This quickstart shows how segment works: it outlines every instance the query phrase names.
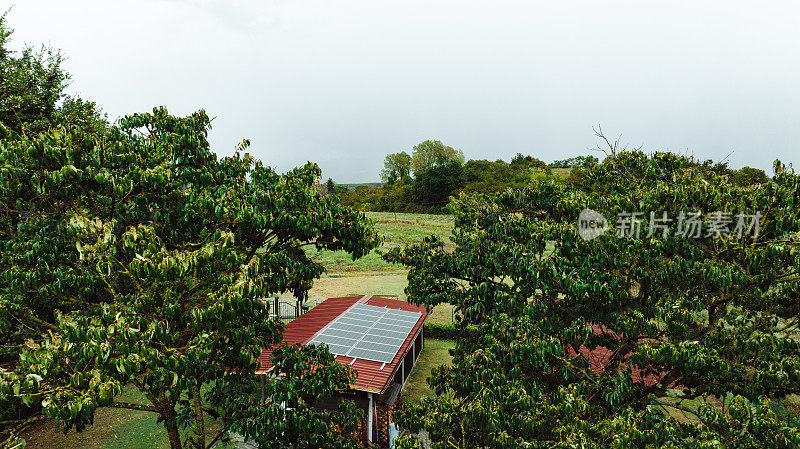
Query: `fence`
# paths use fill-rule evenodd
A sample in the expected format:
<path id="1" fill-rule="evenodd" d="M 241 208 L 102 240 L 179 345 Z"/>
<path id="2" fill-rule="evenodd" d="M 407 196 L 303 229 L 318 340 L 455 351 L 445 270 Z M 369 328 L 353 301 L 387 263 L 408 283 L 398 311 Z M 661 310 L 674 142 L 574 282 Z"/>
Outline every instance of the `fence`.
<path id="1" fill-rule="evenodd" d="M 298 317 L 307 311 L 308 311 L 309 307 L 303 304 L 302 301 L 296 298 L 281 298 L 275 297 L 275 298 L 268 300 L 270 305 L 270 317 L 273 319 L 279 320 L 285 323 L 290 321 Z"/>

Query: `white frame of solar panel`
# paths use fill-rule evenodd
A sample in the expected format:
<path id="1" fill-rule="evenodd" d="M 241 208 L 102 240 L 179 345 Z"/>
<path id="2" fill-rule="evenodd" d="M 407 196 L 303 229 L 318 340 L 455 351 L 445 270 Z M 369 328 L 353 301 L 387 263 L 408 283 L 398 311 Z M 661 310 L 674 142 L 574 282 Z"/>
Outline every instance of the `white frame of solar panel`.
<path id="1" fill-rule="evenodd" d="M 325 343 L 333 354 L 358 359 L 369 360 L 385 363 L 391 363 L 402 345 L 420 318 L 421 313 L 368 305 L 364 304 L 355 304 L 322 329 L 308 344 L 316 344 Z"/>

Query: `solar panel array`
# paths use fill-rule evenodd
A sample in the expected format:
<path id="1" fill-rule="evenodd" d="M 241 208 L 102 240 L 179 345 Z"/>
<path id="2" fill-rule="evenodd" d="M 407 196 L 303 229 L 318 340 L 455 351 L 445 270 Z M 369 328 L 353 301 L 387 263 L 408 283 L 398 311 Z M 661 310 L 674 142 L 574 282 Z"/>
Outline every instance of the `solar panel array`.
<path id="1" fill-rule="evenodd" d="M 393 360 L 403 343 L 421 316 L 420 312 L 413 312 L 361 304 L 356 304 L 334 320 L 308 343 L 315 344 L 325 343 L 332 354 L 367 360 L 389 363 Z"/>

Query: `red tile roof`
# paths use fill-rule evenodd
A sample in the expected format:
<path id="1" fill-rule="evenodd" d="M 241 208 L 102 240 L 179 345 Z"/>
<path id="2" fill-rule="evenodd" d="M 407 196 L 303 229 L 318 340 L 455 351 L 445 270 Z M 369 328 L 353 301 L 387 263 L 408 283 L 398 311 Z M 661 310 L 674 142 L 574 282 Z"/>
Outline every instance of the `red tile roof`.
<path id="1" fill-rule="evenodd" d="M 582 346 L 579 348 L 582 357 L 588 361 L 591 368 L 597 374 L 601 374 L 613 356 L 613 351 L 607 347 L 599 346 L 592 350 Z M 621 369 L 629 367 L 631 371 L 631 378 L 633 383 L 643 384 L 646 387 L 650 387 L 659 382 L 664 378 L 667 373 L 662 371 L 658 375 L 651 373 L 643 375 L 644 370 L 640 367 L 632 364 L 628 364 L 624 359 L 618 364 Z M 598 335 L 606 334 L 611 336 L 616 339 L 621 339 L 620 334 L 609 329 L 606 326 L 589 323 L 594 333 Z M 674 382 L 667 387 L 682 390 L 683 386 Z M 571 355 L 575 355 L 574 351 L 570 349 Z"/>
<path id="2" fill-rule="evenodd" d="M 329 298 L 286 325 L 285 331 L 282 343 L 289 345 L 296 344 L 304 344 L 311 340 L 319 331 L 356 303 L 361 303 L 374 306 L 391 308 L 415 312 L 421 312 L 421 316 L 401 346 L 391 363 L 385 364 L 376 361 L 357 359 L 354 363 L 351 357 L 336 356 L 336 361 L 349 366 L 357 371 L 358 375 L 355 381 L 351 384 L 351 388 L 358 390 L 382 394 L 388 387 L 401 361 L 408 351 L 427 317 L 427 313 L 424 308 L 400 300 L 371 296 Z M 262 369 L 256 372 L 263 373 L 269 371 L 272 367 L 270 359 L 273 347 L 264 349 L 259 359 Z"/>

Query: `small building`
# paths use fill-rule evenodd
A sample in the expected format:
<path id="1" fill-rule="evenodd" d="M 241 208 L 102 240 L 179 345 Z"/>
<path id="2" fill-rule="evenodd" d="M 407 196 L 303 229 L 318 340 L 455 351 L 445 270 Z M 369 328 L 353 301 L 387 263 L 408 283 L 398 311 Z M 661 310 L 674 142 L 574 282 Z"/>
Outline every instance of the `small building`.
<path id="1" fill-rule="evenodd" d="M 283 341 L 287 345 L 326 343 L 338 362 L 349 366 L 357 372 L 357 378 L 343 396 L 353 400 L 367 413 L 362 428 L 362 437 L 366 443 L 375 443 L 383 447 L 390 446 L 390 429 L 393 409 L 423 346 L 423 326 L 428 314 L 424 308 L 399 300 L 367 295 L 363 296 L 332 298 L 326 300 L 286 325 Z M 266 348 L 259 358 L 261 369 L 258 373 L 266 375 L 270 371 L 272 348 Z M 321 408 L 332 408 L 339 398 L 316 405 Z"/>

